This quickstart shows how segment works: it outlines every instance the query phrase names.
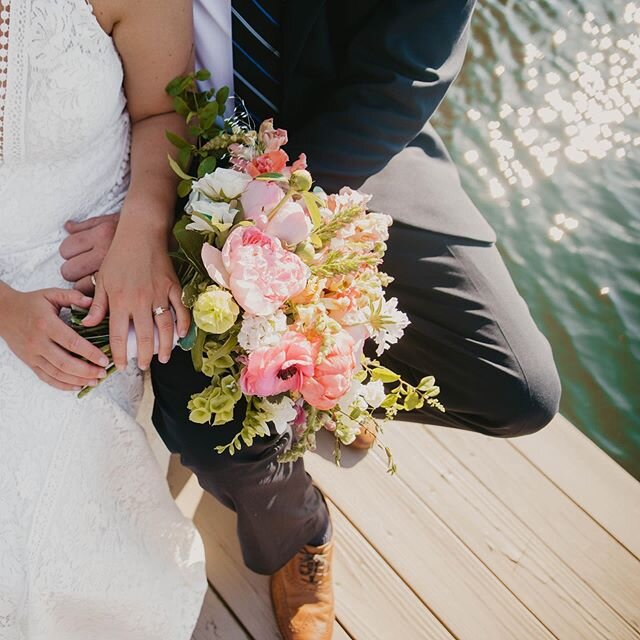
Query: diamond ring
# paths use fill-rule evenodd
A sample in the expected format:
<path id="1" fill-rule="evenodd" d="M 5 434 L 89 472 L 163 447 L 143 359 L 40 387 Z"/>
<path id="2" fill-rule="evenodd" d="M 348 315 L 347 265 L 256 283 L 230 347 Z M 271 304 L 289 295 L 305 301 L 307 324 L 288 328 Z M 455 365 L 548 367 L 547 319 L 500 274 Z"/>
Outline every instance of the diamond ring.
<path id="1" fill-rule="evenodd" d="M 154 316 L 157 317 L 165 313 L 165 312 L 169 310 L 161 306 L 158 306 L 153 312 Z"/>

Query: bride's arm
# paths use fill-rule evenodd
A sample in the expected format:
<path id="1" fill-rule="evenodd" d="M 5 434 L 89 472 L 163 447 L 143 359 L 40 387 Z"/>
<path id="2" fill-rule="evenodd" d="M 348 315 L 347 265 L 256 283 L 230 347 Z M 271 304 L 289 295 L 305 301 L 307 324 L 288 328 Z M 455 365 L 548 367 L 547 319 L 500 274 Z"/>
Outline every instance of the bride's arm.
<path id="1" fill-rule="evenodd" d="M 123 207 L 114 240 L 98 274 L 96 291 L 91 311 L 85 323 L 90 326 L 99 323 L 109 310 L 111 344 L 114 362 L 119 369 L 124 368 L 127 362 L 126 343 L 130 318 L 134 321 L 138 344 L 138 364 L 143 369 L 147 368 L 153 355 L 154 308 L 175 308 L 178 318 L 178 332 L 184 336 L 188 330 L 189 315 L 182 305 L 180 287 L 168 255 L 167 247 L 173 220 L 176 182 L 167 162 L 167 155 L 172 149 L 165 136 L 165 130 L 179 131 L 184 125 L 182 119 L 173 112 L 172 104 L 164 89 L 172 78 L 191 68 L 193 47 L 192 22 L 192 4 L 190 0 L 120 0 L 121 12 L 113 27 L 112 36 L 123 61 L 125 74 L 125 87 L 132 124 L 131 185 Z M 166 313 L 156 319 L 160 336 L 159 360 L 168 361 L 171 352 L 173 336 L 172 314 Z"/>

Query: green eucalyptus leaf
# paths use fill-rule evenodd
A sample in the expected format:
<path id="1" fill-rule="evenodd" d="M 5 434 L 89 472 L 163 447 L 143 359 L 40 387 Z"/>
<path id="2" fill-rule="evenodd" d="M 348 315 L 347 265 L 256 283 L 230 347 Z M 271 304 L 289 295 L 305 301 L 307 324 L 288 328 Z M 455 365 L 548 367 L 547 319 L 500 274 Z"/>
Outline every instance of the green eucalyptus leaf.
<path id="1" fill-rule="evenodd" d="M 424 400 L 416 391 L 411 391 L 406 395 L 404 402 L 404 409 L 407 411 L 411 411 L 420 408 L 424 405 Z"/>
<path id="2" fill-rule="evenodd" d="M 433 387 L 435 383 L 435 376 L 428 376 L 422 378 L 416 388 L 421 391 L 427 391 Z"/>
<path id="3" fill-rule="evenodd" d="M 187 197 L 190 193 L 192 189 L 192 180 L 182 180 L 178 185 L 177 189 L 177 193 L 180 198 Z"/>
<path id="4" fill-rule="evenodd" d="M 191 110 L 189 106 L 185 100 L 179 96 L 176 96 L 173 103 L 174 109 L 178 114 L 184 117 L 188 117 L 191 112 Z"/>
<path id="5" fill-rule="evenodd" d="M 225 86 L 217 90 L 216 97 L 216 101 L 221 107 L 225 105 L 229 97 L 230 91 L 229 87 Z M 225 111 L 222 108 L 221 111 Z"/>
<path id="6" fill-rule="evenodd" d="M 259 180 L 268 181 L 275 180 L 284 180 L 286 179 L 284 175 L 280 173 L 269 172 L 261 174 L 254 179 Z"/>
<path id="7" fill-rule="evenodd" d="M 216 157 L 210 156 L 201 162 L 198 168 L 198 177 L 201 178 L 205 175 L 211 173 L 215 170 L 217 163 Z"/>
<path id="8" fill-rule="evenodd" d="M 199 69 L 195 74 L 195 78 L 199 81 L 206 81 L 210 79 L 211 77 L 211 73 L 209 70 L 205 69 Z"/>
<path id="9" fill-rule="evenodd" d="M 193 176 L 188 175 L 172 157 L 168 154 L 169 163 L 172 169 L 178 176 L 184 180 L 193 180 Z"/>
<path id="10" fill-rule="evenodd" d="M 388 383 L 396 381 L 402 378 L 397 374 L 390 370 L 385 367 L 376 367 L 371 371 L 371 375 L 374 380 L 380 380 L 384 383 Z"/>
<path id="11" fill-rule="evenodd" d="M 215 121 L 218 116 L 219 111 L 218 102 L 209 102 L 204 108 L 200 110 L 199 115 L 199 119 L 202 129 L 206 130 L 212 127 Z"/>
<path id="12" fill-rule="evenodd" d="M 178 135 L 172 132 L 167 130 L 165 131 L 165 135 L 170 142 L 179 149 L 186 148 L 191 148 L 192 145 L 184 139 Z"/>

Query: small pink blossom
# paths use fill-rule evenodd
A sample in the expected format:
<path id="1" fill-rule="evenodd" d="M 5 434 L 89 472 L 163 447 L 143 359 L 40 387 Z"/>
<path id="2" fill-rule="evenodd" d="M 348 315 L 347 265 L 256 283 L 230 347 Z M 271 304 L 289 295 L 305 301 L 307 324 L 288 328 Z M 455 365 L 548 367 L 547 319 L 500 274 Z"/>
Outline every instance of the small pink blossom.
<path id="1" fill-rule="evenodd" d="M 245 395 L 267 397 L 281 393 L 301 390 L 306 379 L 313 375 L 317 348 L 303 335 L 294 331 L 287 331 L 276 346 L 260 349 L 253 352 L 248 356 L 246 366 L 241 372 L 240 381 L 240 388 Z M 300 419 L 298 414 L 296 420 Z"/>
<path id="2" fill-rule="evenodd" d="M 255 315 L 269 315 L 276 312 L 287 300 L 301 292 L 305 287 L 310 274 L 309 269 L 297 255 L 284 249 L 278 240 L 267 235 L 255 227 L 242 226 L 234 228 L 221 251 L 205 242 L 202 251 L 203 262 L 211 278 L 220 285 L 230 289 L 237 303 L 246 311 Z"/>
<path id="3" fill-rule="evenodd" d="M 354 207 L 357 207 L 365 210 L 369 201 L 371 200 L 372 196 L 352 189 L 349 187 L 343 187 L 338 194 L 333 194 L 328 197 L 327 204 L 328 208 L 335 213 L 341 210 Z"/>
<path id="4" fill-rule="evenodd" d="M 307 169 L 307 161 L 306 154 L 301 153 L 298 158 L 298 159 L 293 162 L 290 168 L 291 173 L 298 170 L 303 170 Z"/>
<path id="5" fill-rule="evenodd" d="M 287 131 L 282 129 L 275 129 L 273 126 L 273 118 L 262 121 L 258 134 L 258 139 L 263 143 L 266 153 L 277 151 L 288 142 L 288 138 Z"/>
<path id="6" fill-rule="evenodd" d="M 334 344 L 328 354 L 326 354 L 321 362 L 316 364 L 312 377 L 305 377 L 301 392 L 304 398 L 311 406 L 323 410 L 327 410 L 333 408 L 341 398 L 349 390 L 357 364 L 354 351 L 355 344 L 353 338 L 345 331 L 341 331 L 334 336 Z"/>

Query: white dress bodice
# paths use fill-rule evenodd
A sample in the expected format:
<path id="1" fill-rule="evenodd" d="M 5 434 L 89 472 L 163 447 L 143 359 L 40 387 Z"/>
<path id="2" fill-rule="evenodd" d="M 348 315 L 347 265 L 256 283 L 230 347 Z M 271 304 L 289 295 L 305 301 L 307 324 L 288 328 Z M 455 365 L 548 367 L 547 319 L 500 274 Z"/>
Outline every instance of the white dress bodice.
<path id="1" fill-rule="evenodd" d="M 4 0 L 8 28 L 5 60 L 6 90 L 0 98 L 0 242 L 0 279 L 17 279 L 16 286 L 23 282 L 12 270 L 24 260 L 12 255 L 61 241 L 64 223 L 118 210 L 128 185 L 129 121 L 123 87 L 123 68 L 112 39 L 102 30 L 88 3 L 84 0 Z"/>
<path id="2" fill-rule="evenodd" d="M 141 375 L 132 365 L 127 373 L 118 373 L 83 399 L 43 384 L 0 337 L 0 640 L 188 640 L 196 623 L 206 586 L 202 543 L 191 522 L 179 513 L 141 428 L 133 419 L 142 393 Z M 63 223 L 117 211 L 123 202 L 128 187 L 130 128 L 123 88 L 123 68 L 113 41 L 102 29 L 85 0 L 0 0 L 0 279 L 17 290 L 28 291 L 49 287 L 69 287 L 60 274 L 59 245 L 64 236 Z"/>

